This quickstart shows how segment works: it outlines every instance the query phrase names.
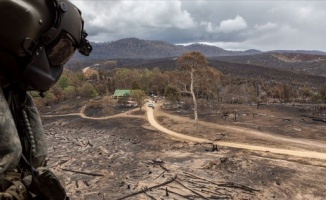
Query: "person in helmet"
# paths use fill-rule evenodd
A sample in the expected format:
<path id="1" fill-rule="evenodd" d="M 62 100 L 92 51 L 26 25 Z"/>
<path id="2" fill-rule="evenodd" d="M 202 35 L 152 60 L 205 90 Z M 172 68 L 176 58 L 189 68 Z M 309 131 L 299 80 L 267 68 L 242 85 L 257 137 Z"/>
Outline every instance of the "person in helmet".
<path id="1" fill-rule="evenodd" d="M 66 194 L 60 182 L 52 172 L 44 168 L 47 151 L 44 132 L 39 114 L 28 91 L 39 91 L 41 95 L 52 87 L 58 80 L 63 70 L 63 66 L 77 50 L 83 55 L 88 56 L 92 50 L 90 43 L 86 40 L 87 34 L 84 30 L 84 23 L 79 9 L 73 4 L 67 0 L 21 0 L 17 1 L 7 0 L 0 0 L 0 124 L 0 199 L 26 199 L 37 196 L 43 199 L 67 199 Z"/>

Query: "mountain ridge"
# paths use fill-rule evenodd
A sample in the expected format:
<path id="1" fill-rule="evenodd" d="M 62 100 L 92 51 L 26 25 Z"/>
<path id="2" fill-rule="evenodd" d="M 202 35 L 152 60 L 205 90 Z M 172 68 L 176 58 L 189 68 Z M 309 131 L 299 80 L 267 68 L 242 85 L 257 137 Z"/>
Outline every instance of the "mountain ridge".
<path id="1" fill-rule="evenodd" d="M 242 51 L 231 51 L 223 49 L 219 47 L 196 43 L 189 45 L 176 45 L 164 41 L 154 40 L 144 40 L 136 38 L 126 38 L 119 40 L 110 42 L 98 43 L 92 43 L 93 47 L 93 51 L 89 57 L 81 56 L 80 54 L 76 53 L 66 66 L 71 68 L 78 63 L 78 65 L 89 66 L 98 63 L 104 63 L 111 60 L 119 61 L 119 66 L 127 63 L 132 64 L 133 62 L 142 63 L 146 62 L 140 60 L 165 59 L 174 59 L 179 57 L 184 53 L 190 51 L 198 51 L 205 55 L 208 58 L 235 63 L 251 64 L 286 70 L 308 73 L 326 77 L 326 53 L 321 51 L 299 50 L 277 50 L 264 52 L 259 50 L 253 49 Z"/>
<path id="2" fill-rule="evenodd" d="M 93 51 L 89 57 L 85 57 L 78 54 L 75 54 L 71 60 L 97 60 L 120 59 L 128 59 L 133 58 L 148 59 L 152 59 L 174 57 L 178 57 L 184 53 L 190 51 L 199 51 L 207 57 L 232 56 L 236 56 L 255 55 L 265 53 L 297 53 L 319 55 L 326 55 L 326 53 L 321 51 L 301 50 L 284 50 L 262 51 L 255 49 L 250 49 L 242 51 L 234 51 L 226 50 L 216 46 L 207 45 L 207 44 L 196 43 L 188 45 L 178 45 L 158 40 L 146 40 L 135 38 L 124 38 L 119 40 L 108 42 L 96 43 L 92 42 Z"/>

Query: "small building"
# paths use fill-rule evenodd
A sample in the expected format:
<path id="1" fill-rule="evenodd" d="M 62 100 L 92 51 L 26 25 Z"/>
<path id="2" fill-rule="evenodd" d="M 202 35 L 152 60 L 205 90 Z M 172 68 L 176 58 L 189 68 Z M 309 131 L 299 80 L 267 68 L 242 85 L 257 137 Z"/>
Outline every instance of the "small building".
<path id="1" fill-rule="evenodd" d="M 82 70 L 83 74 L 86 79 L 91 79 L 95 80 L 94 79 L 98 80 L 99 78 L 99 72 L 97 70 L 93 69 L 89 68 L 91 67 L 87 67 Z"/>
<path id="2" fill-rule="evenodd" d="M 119 89 L 115 90 L 114 94 L 111 96 L 116 99 L 117 98 L 122 97 L 131 96 L 131 91 L 133 90 L 117 90 Z"/>

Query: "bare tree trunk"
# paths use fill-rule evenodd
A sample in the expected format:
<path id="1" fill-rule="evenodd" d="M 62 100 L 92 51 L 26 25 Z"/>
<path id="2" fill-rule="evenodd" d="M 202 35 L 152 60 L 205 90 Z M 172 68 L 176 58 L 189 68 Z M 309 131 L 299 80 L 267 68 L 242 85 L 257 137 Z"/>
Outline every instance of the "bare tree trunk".
<path id="1" fill-rule="evenodd" d="M 191 77 L 190 88 L 190 94 L 192 95 L 194 106 L 194 115 L 196 130 L 197 134 L 199 132 L 198 127 L 198 112 L 197 108 L 198 108 L 196 97 L 194 89 L 194 83 L 196 80 L 195 73 L 198 69 L 199 72 L 203 71 L 204 72 L 202 68 L 203 67 L 207 65 L 207 61 L 204 55 L 197 51 L 192 51 L 194 52 L 187 52 L 182 55 L 178 60 L 178 64 L 185 72 L 189 72 Z M 183 88 L 185 92 L 189 92 L 187 89 L 187 85 L 185 84 L 181 84 L 185 87 Z M 204 76 L 199 73 L 197 78 Z"/>
<path id="2" fill-rule="evenodd" d="M 198 133 L 199 132 L 198 127 L 198 111 L 197 111 L 198 109 L 196 97 L 194 90 L 194 71 L 196 70 L 192 69 L 191 72 L 191 77 L 190 92 L 192 96 L 193 100 L 194 108 L 194 117 L 196 129 L 196 133 Z"/>
<path id="3" fill-rule="evenodd" d="M 197 101 L 194 93 L 192 91 L 191 94 L 193 99 L 194 107 L 194 117 L 196 129 L 196 133 L 197 133 L 199 132 L 198 127 L 198 110 L 197 112 L 198 108 L 197 109 L 198 105 L 197 107 Z"/>

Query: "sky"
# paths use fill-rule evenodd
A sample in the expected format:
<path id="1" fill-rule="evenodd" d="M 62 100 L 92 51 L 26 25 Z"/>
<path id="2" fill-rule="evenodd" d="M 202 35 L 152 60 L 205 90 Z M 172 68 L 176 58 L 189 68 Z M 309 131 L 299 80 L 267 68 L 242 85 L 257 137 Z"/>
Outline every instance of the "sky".
<path id="1" fill-rule="evenodd" d="M 146 0 L 71 0 L 82 12 L 85 23 L 85 28 L 89 35 L 88 40 L 95 42 L 110 42 L 125 38 L 133 37 L 146 40 L 160 40 L 175 44 L 184 44 L 200 43 L 217 46 L 229 50 L 242 50 L 255 49 L 263 51 L 276 50 L 313 50 L 326 51 L 326 0 L 315 1 L 311 0 L 302 1 L 296 0 L 276 0 L 272 1 L 264 0 Z"/>

